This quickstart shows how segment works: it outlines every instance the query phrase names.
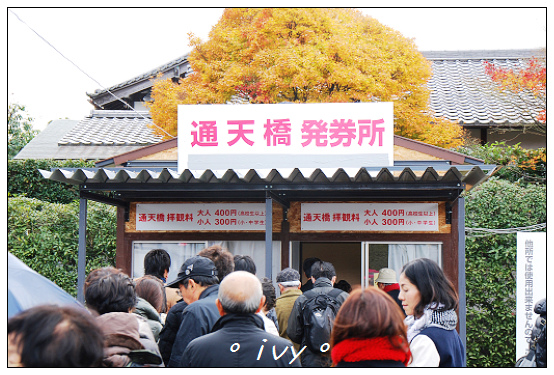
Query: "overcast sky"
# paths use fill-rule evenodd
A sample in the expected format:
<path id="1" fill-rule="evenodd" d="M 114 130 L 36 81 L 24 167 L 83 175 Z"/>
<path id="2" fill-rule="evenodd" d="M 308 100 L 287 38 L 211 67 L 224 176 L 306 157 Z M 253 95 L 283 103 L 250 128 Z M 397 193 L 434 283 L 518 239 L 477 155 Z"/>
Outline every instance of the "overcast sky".
<path id="1" fill-rule="evenodd" d="M 88 102 L 86 93 L 118 84 L 155 68 L 189 52 L 187 32 L 192 32 L 205 41 L 211 28 L 221 17 L 222 9 L 204 8 L 8 8 L 21 18 L 28 26 L 23 23 L 11 12 L 7 12 L 7 41 L 8 63 L 7 102 L 25 105 L 34 120 L 35 129 L 43 129 L 49 121 L 60 118 L 81 119 L 89 114 L 93 107 Z M 366 8 L 362 11 L 414 40 L 420 51 L 439 50 L 499 49 L 520 49 L 546 47 L 546 8 Z M 72 61 L 74 65 L 59 54 L 52 46 Z M 28 27 L 35 30 L 44 40 Z"/>

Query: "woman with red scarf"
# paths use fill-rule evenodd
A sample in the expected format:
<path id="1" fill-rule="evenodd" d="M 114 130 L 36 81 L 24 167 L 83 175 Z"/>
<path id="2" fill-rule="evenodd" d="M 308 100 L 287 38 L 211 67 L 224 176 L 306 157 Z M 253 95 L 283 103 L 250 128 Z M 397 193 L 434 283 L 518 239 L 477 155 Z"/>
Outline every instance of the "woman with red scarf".
<path id="1" fill-rule="evenodd" d="M 370 287 L 362 291 L 358 289 L 352 292 L 340 309 L 334 322 L 331 338 L 331 355 L 334 367 L 405 367 L 411 358 L 404 319 L 404 315 L 396 303 L 388 294 L 377 288 Z"/>

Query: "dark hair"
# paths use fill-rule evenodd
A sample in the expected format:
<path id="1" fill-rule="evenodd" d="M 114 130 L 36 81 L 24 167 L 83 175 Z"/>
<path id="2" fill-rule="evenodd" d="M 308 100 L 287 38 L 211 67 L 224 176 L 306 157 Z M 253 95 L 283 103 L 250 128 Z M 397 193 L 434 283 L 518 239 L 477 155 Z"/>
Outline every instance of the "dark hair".
<path id="1" fill-rule="evenodd" d="M 220 282 L 217 276 L 191 276 L 193 277 L 188 277 L 180 281 L 179 283 L 183 285 L 184 287 L 188 289 L 188 280 L 191 279 L 196 283 L 200 285 L 201 286 L 208 286 L 218 284 Z"/>
<path id="2" fill-rule="evenodd" d="M 233 256 L 228 250 L 224 249 L 219 245 L 213 245 L 200 251 L 197 255 L 205 257 L 211 259 L 215 265 L 216 269 L 217 269 L 219 281 L 220 281 L 226 276 L 230 273 L 234 271 L 234 263 Z"/>
<path id="3" fill-rule="evenodd" d="M 314 263 L 317 262 L 321 261 L 319 258 L 315 257 L 311 257 L 305 259 L 302 265 L 302 268 L 305 275 L 309 278 L 312 276 L 311 273 L 311 268 Z"/>
<path id="4" fill-rule="evenodd" d="M 364 339 L 380 337 L 388 337 L 393 346 L 407 353 L 409 352 L 409 345 L 407 339 L 407 330 L 404 320 L 405 316 L 396 302 L 388 294 L 377 288 L 373 287 L 369 287 L 364 290 L 358 289 L 354 290 L 342 305 L 334 321 L 330 339 L 331 348 L 345 339 Z"/>
<path id="5" fill-rule="evenodd" d="M 311 270 L 311 277 L 314 277 L 316 280 L 321 277 L 324 277 L 330 280 L 335 276 L 336 276 L 336 273 L 333 265 L 329 262 L 319 261 L 317 261 L 312 265 Z"/>
<path id="6" fill-rule="evenodd" d="M 267 310 L 271 310 L 275 306 L 276 296 L 276 292 L 271 279 L 267 278 L 268 277 L 263 277 L 261 280 L 263 293 L 266 298 L 265 307 Z"/>
<path id="7" fill-rule="evenodd" d="M 171 259 L 167 251 L 162 249 L 153 249 L 146 254 L 144 258 L 144 275 L 152 275 L 160 279 L 164 279 L 164 273 L 167 269 L 168 272 L 171 265 Z"/>
<path id="8" fill-rule="evenodd" d="M 352 288 L 350 284 L 345 280 L 341 280 L 334 284 L 334 287 L 342 290 L 348 293 L 352 292 Z"/>
<path id="9" fill-rule="evenodd" d="M 234 258 L 234 266 L 235 264 L 234 270 L 237 271 L 241 270 L 249 272 L 255 275 L 256 273 L 256 266 L 253 260 L 250 256 L 246 255 L 235 255 Z"/>
<path id="10" fill-rule="evenodd" d="M 135 285 L 131 279 L 123 272 L 112 267 L 105 267 L 91 271 L 85 281 L 84 287 L 84 291 L 87 307 L 93 308 L 99 315 L 111 312 L 128 312 L 137 304 L 136 296 Z"/>
<path id="11" fill-rule="evenodd" d="M 401 272 L 419 291 L 421 298 L 419 303 L 414 309 L 414 316 L 417 318 L 421 316 L 426 306 L 434 302 L 437 305 L 428 307 L 434 310 L 456 310 L 458 307 L 458 296 L 453 284 L 446 276 L 436 262 L 426 258 L 418 258 L 404 265 Z M 443 304 L 444 307 L 439 308 L 438 304 Z"/>
<path id="12" fill-rule="evenodd" d="M 21 364 L 25 367 L 96 367 L 100 365 L 103 357 L 104 341 L 103 335 L 94 318 L 89 312 L 82 308 L 63 306 L 42 305 L 28 309 L 9 319 L 8 324 L 8 340 L 14 344 L 20 357 Z"/>
<path id="13" fill-rule="evenodd" d="M 161 280 L 154 276 L 146 275 L 142 277 L 135 280 L 136 290 L 137 296 L 142 298 L 151 304 L 158 313 L 166 312 L 167 304 L 165 289 Z"/>

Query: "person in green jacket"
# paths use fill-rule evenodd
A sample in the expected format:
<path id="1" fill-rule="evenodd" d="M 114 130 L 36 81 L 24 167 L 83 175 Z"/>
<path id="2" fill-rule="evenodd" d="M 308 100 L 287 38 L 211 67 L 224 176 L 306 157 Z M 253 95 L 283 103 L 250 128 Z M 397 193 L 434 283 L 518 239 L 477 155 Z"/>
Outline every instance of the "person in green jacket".
<path id="1" fill-rule="evenodd" d="M 290 340 L 287 334 L 288 321 L 295 301 L 302 293 L 300 289 L 301 285 L 299 272 L 291 268 L 285 268 L 277 274 L 276 281 L 280 291 L 280 296 L 276 299 L 275 308 L 277 316 L 279 328 L 279 335 L 284 338 Z M 300 344 L 293 343 L 297 354 L 300 349 Z"/>

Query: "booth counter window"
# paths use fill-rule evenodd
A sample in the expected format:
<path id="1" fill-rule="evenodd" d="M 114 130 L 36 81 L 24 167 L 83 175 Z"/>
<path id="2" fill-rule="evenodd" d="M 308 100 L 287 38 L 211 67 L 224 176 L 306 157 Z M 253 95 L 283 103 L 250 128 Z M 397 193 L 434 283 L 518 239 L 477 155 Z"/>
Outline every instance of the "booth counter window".
<path id="1" fill-rule="evenodd" d="M 258 275 L 262 275 L 265 269 L 265 241 L 184 241 L 180 242 L 174 241 L 133 241 L 132 277 L 136 278 L 144 275 L 144 257 L 151 249 L 163 249 L 167 251 L 171 258 L 171 266 L 169 271 L 168 282 L 176 278 L 180 268 L 186 259 L 196 255 L 204 248 L 217 244 L 228 250 L 234 255 L 248 255 L 253 259 L 256 265 Z M 281 256 L 281 251 L 280 242 L 273 240 L 272 263 L 273 264 L 272 275 L 275 277 L 280 270 L 279 267 Z"/>
<path id="2" fill-rule="evenodd" d="M 442 243 L 438 242 L 413 243 L 407 242 L 362 242 L 362 259 L 361 263 L 362 267 L 362 285 L 366 287 L 373 284 L 373 280 L 377 275 L 378 269 L 384 267 L 394 269 L 398 278 L 404 265 L 413 260 L 419 258 L 428 258 L 436 262 L 442 269 Z M 385 255 L 385 259 L 375 260 L 377 252 L 381 255 Z"/>
<path id="3" fill-rule="evenodd" d="M 185 260 L 195 255 L 209 245 L 207 241 L 199 241 L 195 242 L 187 241 L 178 242 L 170 241 L 134 241 L 132 251 L 132 278 L 137 278 L 144 275 L 144 257 L 150 250 L 157 249 L 161 249 L 165 250 L 169 253 L 171 260 L 171 264 L 167 280 L 168 281 L 174 280 L 176 278 L 181 266 Z"/>

